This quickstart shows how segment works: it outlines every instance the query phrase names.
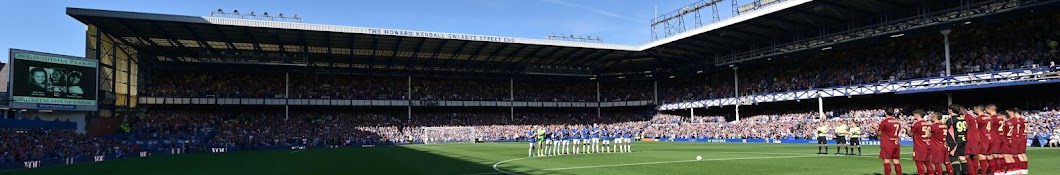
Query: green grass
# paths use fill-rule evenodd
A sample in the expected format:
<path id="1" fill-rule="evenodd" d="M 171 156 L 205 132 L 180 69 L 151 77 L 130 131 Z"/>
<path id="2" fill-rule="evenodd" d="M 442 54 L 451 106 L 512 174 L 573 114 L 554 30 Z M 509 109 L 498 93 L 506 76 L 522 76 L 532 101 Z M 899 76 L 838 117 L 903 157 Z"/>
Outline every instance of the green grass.
<path id="1" fill-rule="evenodd" d="M 158 156 L 142 159 L 131 159 L 26 170 L 4 171 L 0 174 L 37 175 L 100 174 L 113 175 L 138 175 L 142 174 L 165 175 L 207 174 L 230 175 L 237 174 L 258 175 L 281 174 L 417 174 L 470 175 L 502 174 L 493 169 L 493 165 L 504 160 L 497 168 L 519 174 L 568 174 L 572 175 L 621 174 L 776 174 L 799 175 L 838 174 L 876 174 L 882 171 L 881 161 L 875 156 L 878 152 L 878 146 L 863 146 L 864 156 L 816 156 L 816 145 L 780 145 L 725 143 L 674 143 L 638 142 L 633 145 L 634 153 L 614 153 L 527 158 L 526 143 L 415 145 L 365 148 L 313 149 L 295 152 L 286 150 L 237 152 L 222 154 L 199 154 L 172 156 Z M 1032 148 L 1028 154 L 1031 160 L 1030 171 L 1035 174 L 1060 174 L 1060 154 L 1060 149 L 1036 149 Z M 916 168 L 910 158 L 911 148 L 905 147 L 902 162 L 904 173 L 915 174 Z M 703 157 L 704 161 L 692 161 L 697 155 Z M 835 152 L 834 145 L 830 151 Z"/>

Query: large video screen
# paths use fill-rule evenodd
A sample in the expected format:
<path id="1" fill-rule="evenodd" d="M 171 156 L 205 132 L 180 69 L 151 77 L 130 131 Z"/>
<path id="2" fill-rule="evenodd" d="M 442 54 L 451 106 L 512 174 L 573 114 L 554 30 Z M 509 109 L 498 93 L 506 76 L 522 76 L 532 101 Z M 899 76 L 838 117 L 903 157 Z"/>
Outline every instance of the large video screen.
<path id="1" fill-rule="evenodd" d="M 69 110 L 80 111 L 97 111 L 98 61 L 76 57 L 15 49 L 11 49 L 9 64 L 11 107 L 25 109 Z"/>

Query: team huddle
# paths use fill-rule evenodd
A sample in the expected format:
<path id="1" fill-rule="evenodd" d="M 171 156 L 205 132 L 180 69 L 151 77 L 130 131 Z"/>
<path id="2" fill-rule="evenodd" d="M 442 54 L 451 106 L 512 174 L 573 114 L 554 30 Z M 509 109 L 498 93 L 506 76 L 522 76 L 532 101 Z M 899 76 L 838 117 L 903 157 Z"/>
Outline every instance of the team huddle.
<path id="1" fill-rule="evenodd" d="M 632 132 L 628 129 L 610 128 L 612 129 L 602 128 L 594 124 L 592 127 L 585 127 L 573 126 L 548 128 L 540 127 L 536 127 L 537 129 L 528 133 L 530 144 L 530 148 L 528 152 L 528 157 L 535 157 L 561 155 L 599 153 L 622 152 L 631 152 Z"/>
<path id="2" fill-rule="evenodd" d="M 1027 174 L 1026 139 L 1026 124 L 1019 109 L 1011 109 L 999 114 L 995 105 L 976 106 L 973 111 L 967 111 L 962 106 L 952 105 L 948 109 L 948 115 L 928 114 L 920 110 L 914 111 L 915 122 L 908 128 L 906 134 L 913 138 L 913 157 L 919 174 L 980 175 L 992 174 L 996 175 Z M 890 175 L 892 163 L 896 173 L 901 175 L 899 135 L 903 124 L 895 118 L 892 112 L 888 111 L 884 120 L 879 123 L 880 146 L 881 150 L 879 156 L 883 161 L 885 174 Z"/>

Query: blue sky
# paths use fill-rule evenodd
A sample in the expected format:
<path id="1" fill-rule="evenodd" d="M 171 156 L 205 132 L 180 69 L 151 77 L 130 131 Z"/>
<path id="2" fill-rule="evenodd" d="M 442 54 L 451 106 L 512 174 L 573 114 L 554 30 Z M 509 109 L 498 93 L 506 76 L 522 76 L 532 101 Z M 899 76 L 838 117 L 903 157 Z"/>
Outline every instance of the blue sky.
<path id="1" fill-rule="evenodd" d="M 219 8 L 229 11 L 237 9 L 245 13 L 249 11 L 294 14 L 304 17 L 306 23 L 442 32 L 529 38 L 543 38 L 551 33 L 590 36 L 598 36 L 607 43 L 636 45 L 649 41 L 651 37 L 650 19 L 654 17 L 656 5 L 660 14 L 674 10 L 697 0 L 409 0 L 347 1 L 337 0 L 325 1 L 303 0 L 214 1 L 200 0 L 166 1 L 100 0 L 72 0 L 64 1 L 42 0 L 4 2 L 5 9 L 0 11 L 0 15 L 4 17 L 8 27 L 0 27 L 0 55 L 7 57 L 8 48 L 15 48 L 77 56 L 84 56 L 85 25 L 65 15 L 65 7 L 73 7 L 200 16 L 205 16 Z M 706 19 L 710 19 L 708 11 L 702 15 Z M 729 10 L 728 5 L 723 5 L 721 9 Z"/>

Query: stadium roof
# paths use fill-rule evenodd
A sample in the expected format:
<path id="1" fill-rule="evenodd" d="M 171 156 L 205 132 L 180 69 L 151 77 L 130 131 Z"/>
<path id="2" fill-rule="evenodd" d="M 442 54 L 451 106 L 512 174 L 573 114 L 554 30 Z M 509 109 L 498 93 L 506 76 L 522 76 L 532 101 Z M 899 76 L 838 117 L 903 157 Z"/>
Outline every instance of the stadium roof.
<path id="1" fill-rule="evenodd" d="M 155 59 L 142 61 L 166 64 L 195 63 L 226 63 L 294 65 L 325 69 L 344 70 L 359 74 L 419 75 L 441 72 L 524 74 L 531 72 L 558 72 L 564 74 L 618 75 L 652 72 L 662 77 L 667 73 L 703 69 L 812 48 L 830 46 L 826 43 L 803 48 L 778 51 L 782 47 L 868 27 L 909 20 L 943 11 L 981 4 L 999 2 L 1004 0 L 979 0 L 964 4 L 946 1 L 893 0 L 775 0 L 730 18 L 641 45 L 625 45 L 477 35 L 383 29 L 274 21 L 176 15 L 75 8 L 67 8 L 67 14 L 85 24 L 94 26 Z M 874 33 L 864 38 L 869 38 L 910 29 Z M 1055 6 L 1055 0 L 1027 4 L 1050 4 Z M 848 40 L 831 40 L 837 44 Z"/>

